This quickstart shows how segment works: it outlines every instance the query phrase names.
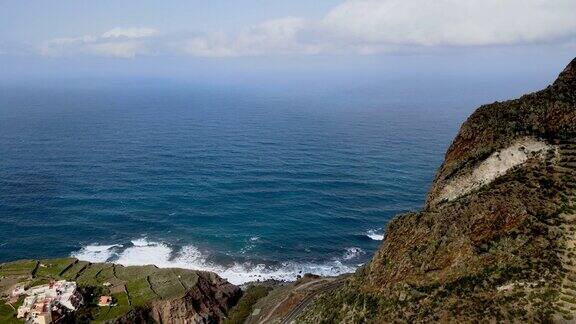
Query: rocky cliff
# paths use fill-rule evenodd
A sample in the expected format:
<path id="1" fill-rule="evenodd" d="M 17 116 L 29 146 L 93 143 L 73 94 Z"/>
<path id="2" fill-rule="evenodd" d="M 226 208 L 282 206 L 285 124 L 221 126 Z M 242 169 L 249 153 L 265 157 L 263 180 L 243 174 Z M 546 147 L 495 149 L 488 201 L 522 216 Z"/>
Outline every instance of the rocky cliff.
<path id="1" fill-rule="evenodd" d="M 570 321 L 576 317 L 576 58 L 566 68 L 554 83 L 545 89 L 514 100 L 482 106 L 466 121 L 449 149 L 432 185 L 423 211 L 399 216 L 388 225 L 384 240 L 370 264 L 361 269 L 346 287 L 321 298 L 299 318 L 304 322 L 380 322 L 403 321 L 409 322 L 548 321 Z"/>

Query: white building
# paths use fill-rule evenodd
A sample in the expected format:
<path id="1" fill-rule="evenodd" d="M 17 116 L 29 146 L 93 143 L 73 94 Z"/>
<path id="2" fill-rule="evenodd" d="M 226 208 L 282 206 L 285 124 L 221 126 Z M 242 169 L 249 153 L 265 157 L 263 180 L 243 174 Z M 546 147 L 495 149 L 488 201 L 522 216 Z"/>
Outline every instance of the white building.
<path id="1" fill-rule="evenodd" d="M 18 308 L 17 318 L 26 318 L 26 323 L 45 324 L 53 322 L 53 313 L 58 314 L 59 309 L 66 309 L 74 312 L 83 302 L 81 294 L 78 292 L 76 283 L 62 280 L 57 282 L 52 282 L 48 284 L 32 287 L 23 293 L 29 296 L 24 299 L 23 305 Z"/>

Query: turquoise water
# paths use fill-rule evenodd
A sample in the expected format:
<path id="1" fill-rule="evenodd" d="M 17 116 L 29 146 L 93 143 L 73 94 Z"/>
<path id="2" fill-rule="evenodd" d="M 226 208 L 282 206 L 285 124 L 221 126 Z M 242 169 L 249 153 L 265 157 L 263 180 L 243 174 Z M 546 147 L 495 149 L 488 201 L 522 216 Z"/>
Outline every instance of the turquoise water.
<path id="1" fill-rule="evenodd" d="M 461 122 L 477 104 L 492 95 L 463 86 L 441 91 L 428 84 L 375 83 L 371 85 L 312 85 L 275 88 L 152 81 L 135 83 L 123 80 L 5 86 L 0 93 L 0 260 L 73 256 L 92 261 L 113 261 L 125 264 L 152 264 L 214 270 L 235 283 L 267 278 L 290 279 L 303 272 L 334 274 L 349 272 L 368 260 L 380 243 L 382 230 L 389 219 L 399 213 L 420 208 L 432 178 Z"/>

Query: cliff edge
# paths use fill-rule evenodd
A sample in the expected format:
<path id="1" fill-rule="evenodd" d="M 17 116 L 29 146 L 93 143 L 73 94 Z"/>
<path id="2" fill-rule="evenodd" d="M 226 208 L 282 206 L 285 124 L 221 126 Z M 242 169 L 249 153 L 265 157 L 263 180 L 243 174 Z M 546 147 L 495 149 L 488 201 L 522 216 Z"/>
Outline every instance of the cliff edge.
<path id="1" fill-rule="evenodd" d="M 549 321 L 573 321 L 576 316 L 576 59 L 574 59 L 553 84 L 542 90 L 513 100 L 482 106 L 466 121 L 450 147 L 432 185 L 423 211 L 399 216 L 388 224 L 384 241 L 370 263 L 361 269 L 345 287 L 322 297 L 300 316 L 301 322 L 408 322 Z"/>

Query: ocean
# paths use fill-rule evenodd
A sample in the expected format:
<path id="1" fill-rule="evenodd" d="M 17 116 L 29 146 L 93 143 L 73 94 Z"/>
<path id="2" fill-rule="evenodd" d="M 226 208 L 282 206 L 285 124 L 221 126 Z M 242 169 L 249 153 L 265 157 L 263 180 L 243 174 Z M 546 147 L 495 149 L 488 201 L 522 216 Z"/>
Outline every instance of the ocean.
<path id="1" fill-rule="evenodd" d="M 295 84 L 284 87 L 155 80 L 140 81 L 122 80 L 69 81 L 3 85 L 0 91 L 0 262 L 25 258 L 75 257 L 94 262 L 110 261 L 126 265 L 156 264 L 161 267 L 178 267 L 215 271 L 233 283 L 270 279 L 291 280 L 301 273 L 332 275 L 351 272 L 368 261 L 381 242 L 386 223 L 395 215 L 421 208 L 434 175 L 460 125 L 478 104 L 525 91 L 525 87 L 483 87 L 470 83 L 405 82 L 373 80 L 364 84 Z"/>

